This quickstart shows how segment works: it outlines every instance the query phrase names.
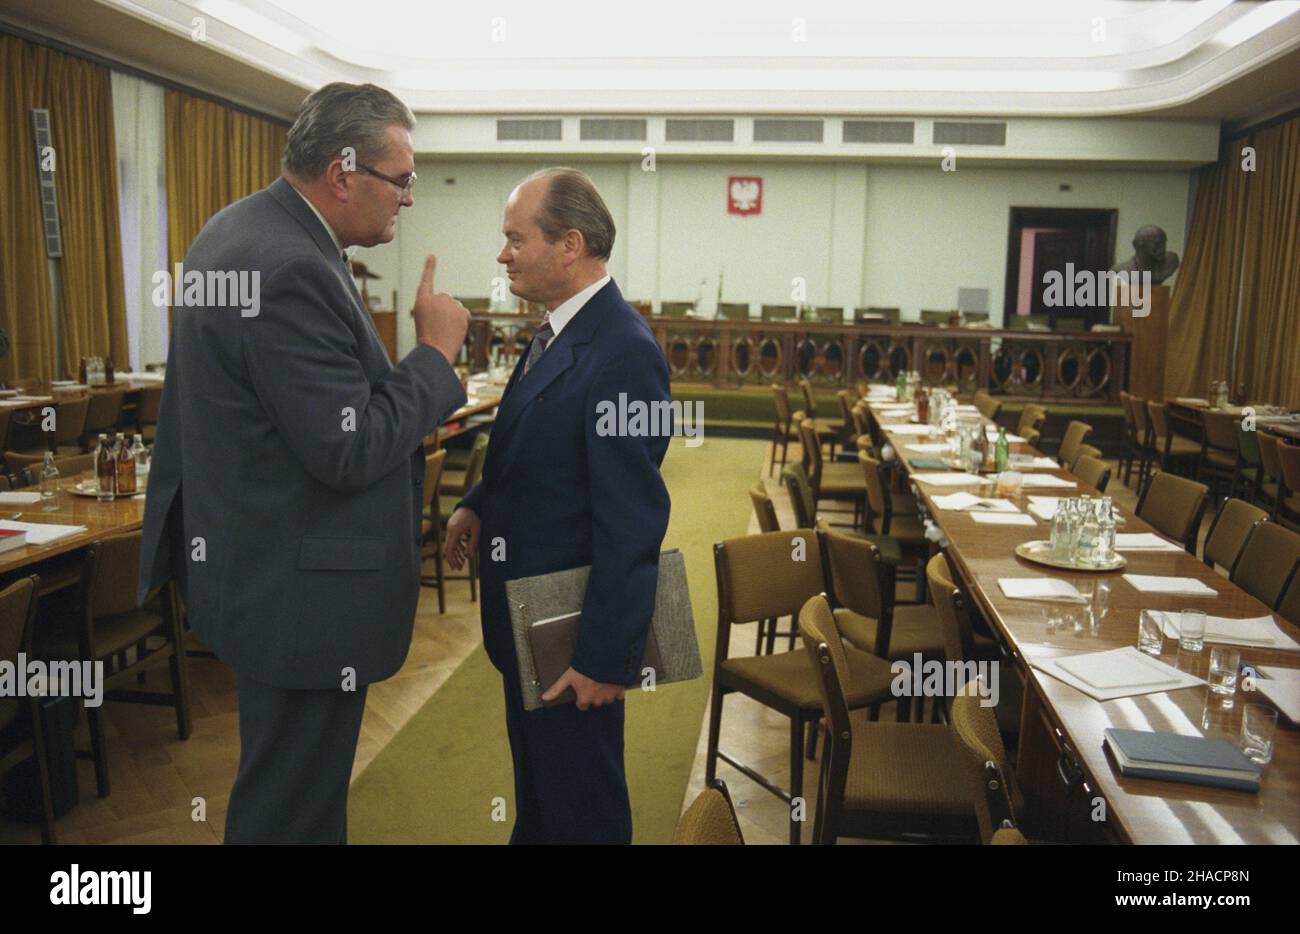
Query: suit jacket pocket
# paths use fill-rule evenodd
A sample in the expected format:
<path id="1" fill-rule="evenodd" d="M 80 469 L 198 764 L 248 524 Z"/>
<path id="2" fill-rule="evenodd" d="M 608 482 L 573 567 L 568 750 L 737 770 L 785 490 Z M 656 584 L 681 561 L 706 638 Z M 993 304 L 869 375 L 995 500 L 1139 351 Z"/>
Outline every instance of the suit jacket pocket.
<path id="1" fill-rule="evenodd" d="M 317 536 L 319 537 L 302 537 L 297 568 L 305 570 L 377 570 L 383 567 L 385 562 L 386 546 L 384 539 L 376 537 Z"/>

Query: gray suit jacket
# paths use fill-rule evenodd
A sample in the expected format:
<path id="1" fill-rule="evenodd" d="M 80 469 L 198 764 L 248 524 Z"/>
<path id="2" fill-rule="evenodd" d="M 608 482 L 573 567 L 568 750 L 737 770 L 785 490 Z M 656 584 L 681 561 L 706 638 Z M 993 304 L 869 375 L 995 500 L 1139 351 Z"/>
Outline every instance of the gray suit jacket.
<path id="1" fill-rule="evenodd" d="M 174 309 L 166 378 L 147 495 L 139 596 L 175 577 L 185 598 L 192 627 L 217 655 L 241 675 L 285 689 L 338 688 L 350 668 L 358 685 L 386 678 L 398 670 L 408 651 L 418 593 L 423 459 L 422 438 L 466 399 L 453 369 L 438 351 L 421 344 L 393 367 L 328 232 L 291 185 L 281 178 L 266 189 L 225 208 L 205 225 L 184 260 L 184 272 L 232 271 L 260 275 L 260 307 L 256 316 L 243 316 L 238 302 Z"/>

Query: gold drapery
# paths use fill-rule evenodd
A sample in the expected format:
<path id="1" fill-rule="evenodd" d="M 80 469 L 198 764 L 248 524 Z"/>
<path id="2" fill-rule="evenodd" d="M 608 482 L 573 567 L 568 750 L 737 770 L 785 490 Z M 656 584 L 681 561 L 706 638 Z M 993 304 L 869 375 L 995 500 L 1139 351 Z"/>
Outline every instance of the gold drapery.
<path id="1" fill-rule="evenodd" d="M 120 235 L 110 72 L 101 66 L 7 34 L 0 34 L 0 59 L 4 79 L 0 89 L 0 126 L 11 144 L 0 150 L 0 195 L 6 208 L 0 216 L 0 318 L 11 340 L 11 350 L 0 362 L 0 373 L 6 378 L 76 374 L 81 355 L 110 355 L 124 367 L 129 359 Z M 52 298 L 41 216 L 37 158 L 32 144 L 31 109 L 48 107 L 63 255 L 55 267 L 60 278 L 63 360 L 57 360 Z"/>
<path id="2" fill-rule="evenodd" d="M 1246 400 L 1300 407 L 1300 356 L 1295 350 L 1300 332 L 1300 117 L 1227 142 L 1220 161 L 1201 176 L 1183 264 L 1171 300 L 1168 366 L 1166 370 L 1166 396 L 1204 395 L 1211 380 L 1232 378 L 1234 392 L 1242 392 Z"/>
<path id="3" fill-rule="evenodd" d="M 168 204 L 168 252 L 171 265 L 182 261 L 192 242 L 207 221 L 222 208 L 270 184 L 280 174 L 280 162 L 287 135 L 286 127 L 202 98 L 170 89 L 165 93 L 166 181 Z"/>

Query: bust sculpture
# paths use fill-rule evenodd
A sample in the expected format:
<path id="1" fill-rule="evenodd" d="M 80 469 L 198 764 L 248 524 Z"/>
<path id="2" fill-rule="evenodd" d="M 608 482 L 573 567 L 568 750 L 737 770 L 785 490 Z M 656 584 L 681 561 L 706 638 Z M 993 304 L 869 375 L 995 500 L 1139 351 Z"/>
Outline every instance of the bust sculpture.
<path id="1" fill-rule="evenodd" d="M 1114 266 L 1115 272 L 1150 272 L 1152 284 L 1160 285 L 1176 271 L 1180 261 L 1177 254 L 1166 250 L 1166 234 L 1159 226 L 1147 225 L 1139 228 L 1133 239 L 1134 255 L 1124 262 Z"/>

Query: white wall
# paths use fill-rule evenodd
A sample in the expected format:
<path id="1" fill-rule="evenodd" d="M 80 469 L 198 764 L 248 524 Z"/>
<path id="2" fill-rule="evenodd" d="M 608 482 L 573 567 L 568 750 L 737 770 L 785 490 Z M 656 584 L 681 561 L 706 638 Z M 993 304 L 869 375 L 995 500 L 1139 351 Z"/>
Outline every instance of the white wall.
<path id="1" fill-rule="evenodd" d="M 749 301 L 754 315 L 761 303 L 790 304 L 792 278 L 805 278 L 809 304 L 901 306 L 904 320 L 918 320 L 920 308 L 955 308 L 959 286 L 988 288 L 993 323 L 1001 321 L 1010 207 L 1117 208 L 1116 261 L 1129 257 L 1132 234 L 1144 223 L 1165 228 L 1170 249 L 1182 254 L 1189 173 L 1184 169 L 997 167 L 958 164 L 956 172 L 941 172 L 937 156 L 932 165 L 874 165 L 846 162 L 797 162 L 745 157 L 729 160 L 659 159 L 654 172 L 643 172 L 639 155 L 615 160 L 571 162 L 591 174 L 612 212 L 618 231 L 610 269 L 628 300 L 695 300 L 705 279 L 703 312 L 712 311 L 719 269 L 724 271 L 723 301 Z M 415 206 L 402 210 L 395 243 L 358 254 L 385 279 L 371 287 L 387 301 L 395 282 L 399 292 L 399 354 L 413 347 L 413 327 L 408 313 L 426 252 L 439 256 L 438 288 L 459 296 L 488 296 L 499 268 L 493 259 L 501 246 L 501 211 L 514 182 L 540 166 L 565 160 L 526 161 L 420 157 Z M 726 183 L 729 175 L 763 176 L 763 213 L 749 218 L 726 212 Z"/>

